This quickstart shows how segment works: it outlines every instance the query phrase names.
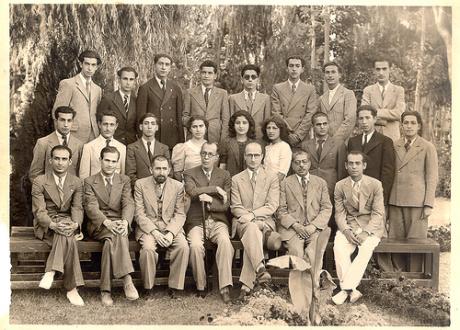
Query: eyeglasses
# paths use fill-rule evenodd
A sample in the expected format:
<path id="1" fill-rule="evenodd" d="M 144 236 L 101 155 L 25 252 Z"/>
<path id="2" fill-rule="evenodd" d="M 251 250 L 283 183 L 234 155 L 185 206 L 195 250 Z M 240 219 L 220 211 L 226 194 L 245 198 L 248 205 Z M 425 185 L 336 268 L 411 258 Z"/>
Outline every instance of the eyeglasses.
<path id="1" fill-rule="evenodd" d="M 216 154 L 209 152 L 202 152 L 199 154 L 203 157 L 208 157 L 210 158 L 215 156 Z"/>
<path id="2" fill-rule="evenodd" d="M 256 75 L 245 75 L 242 77 L 246 80 L 250 80 L 248 79 L 254 80 L 258 78 L 258 76 Z"/>

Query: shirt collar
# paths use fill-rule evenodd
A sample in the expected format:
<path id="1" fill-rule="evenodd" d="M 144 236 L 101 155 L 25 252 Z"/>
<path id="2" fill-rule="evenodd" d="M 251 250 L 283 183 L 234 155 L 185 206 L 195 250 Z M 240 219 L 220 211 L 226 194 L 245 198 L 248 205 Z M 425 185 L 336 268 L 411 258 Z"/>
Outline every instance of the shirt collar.
<path id="1" fill-rule="evenodd" d="M 293 84 L 294 85 L 296 86 L 296 91 L 300 82 L 300 78 L 295 84 L 293 83 L 288 79 L 288 82 L 291 89 L 292 89 Z"/>
<path id="2" fill-rule="evenodd" d="M 110 144 L 111 142 L 112 144 L 115 139 L 114 140 L 113 136 L 109 138 L 106 138 L 101 135 L 103 134 L 99 134 L 98 139 L 100 139 L 101 144 L 102 143 L 106 143 L 106 140 L 108 139 L 110 140 Z"/>
<path id="3" fill-rule="evenodd" d="M 300 185 L 302 185 L 302 177 L 296 174 L 296 176 L 298 180 Z M 307 184 L 310 180 L 310 176 L 309 172 L 308 172 L 305 177 L 305 178 L 307 182 Z"/>
<path id="4" fill-rule="evenodd" d="M 329 93 L 335 94 L 337 90 L 340 86 L 340 82 L 335 88 L 331 90 L 332 89 L 329 89 Z"/>
<path id="5" fill-rule="evenodd" d="M 320 139 L 324 140 L 323 141 L 323 143 L 327 141 L 328 137 L 328 135 L 326 135 Z M 317 144 L 319 143 L 319 138 L 315 136 L 316 145 Z"/>
<path id="6" fill-rule="evenodd" d="M 52 175 L 53 174 L 54 179 L 57 186 L 59 185 L 59 176 L 57 176 L 53 171 Z M 67 171 L 63 177 L 62 175 L 62 184 L 63 186 L 67 175 Z"/>
<path id="7" fill-rule="evenodd" d="M 412 138 L 414 139 L 411 139 L 411 141 L 410 145 L 412 145 L 417 138 L 417 135 Z M 408 140 L 406 137 L 405 137 L 404 138 L 406 144 Z"/>
<path id="8" fill-rule="evenodd" d="M 120 95 L 121 95 L 122 100 L 123 100 L 125 95 L 128 97 L 128 103 L 130 99 L 130 94 L 125 93 L 120 89 L 118 90 Z"/>
<path id="9" fill-rule="evenodd" d="M 255 172 L 256 173 L 256 177 L 257 176 L 260 170 L 260 166 L 258 169 L 254 171 L 248 168 L 247 169 L 250 177 L 252 177 L 253 174 L 251 173 Z"/>
<path id="10" fill-rule="evenodd" d="M 105 175 L 101 172 L 103 171 L 100 172 L 105 186 L 107 183 L 106 179 L 109 178 L 111 183 L 113 184 L 113 178 L 115 173 L 114 173 L 110 176 L 103 176 Z"/>
<path id="11" fill-rule="evenodd" d="M 202 170 L 205 175 L 207 175 L 208 172 L 209 174 L 209 176 L 211 176 L 213 171 L 213 169 L 212 169 L 208 171 L 206 171 L 202 166 Z"/>
<path id="12" fill-rule="evenodd" d="M 362 182 L 362 179 L 364 177 L 361 177 L 361 178 L 358 182 L 357 180 L 358 186 L 359 189 Z M 355 182 L 351 177 L 350 175 L 350 177 L 351 185 L 353 186 Z"/>
<path id="13" fill-rule="evenodd" d="M 367 137 L 367 142 L 369 142 L 375 131 L 375 128 L 371 133 L 367 133 L 367 134 L 366 139 Z M 366 133 L 363 132 L 363 136 L 362 139 L 364 139 L 364 136 Z"/>
<path id="14" fill-rule="evenodd" d="M 390 81 L 389 81 L 384 85 L 383 86 L 379 83 L 377 83 L 380 91 L 384 90 L 383 89 L 384 87 L 386 92 L 387 91 L 389 86 L 390 86 Z"/>
<path id="15" fill-rule="evenodd" d="M 79 74 L 80 78 L 83 83 L 86 89 L 86 84 L 88 80 L 91 82 L 92 82 L 91 76 L 89 79 L 87 79 L 83 76 L 81 72 Z"/>
<path id="16" fill-rule="evenodd" d="M 161 79 L 155 75 L 155 79 L 157 80 L 158 84 L 160 87 L 161 89 L 162 87 Z M 166 85 L 167 79 L 162 79 L 166 82 L 165 83 Z"/>
<path id="17" fill-rule="evenodd" d="M 210 92 L 212 92 L 213 86 L 209 87 L 206 87 L 203 85 L 201 85 L 202 93 L 204 96 L 206 89 L 207 88 L 211 89 L 210 90 Z"/>
<path id="18" fill-rule="evenodd" d="M 242 91 L 244 92 L 244 96 L 245 100 L 248 100 L 249 98 L 249 92 L 246 90 Z M 252 99 L 253 101 L 255 100 L 257 91 L 253 91 Z"/>
<path id="19" fill-rule="evenodd" d="M 147 143 L 148 141 L 143 137 L 141 137 L 142 142 L 146 150 L 148 150 L 148 146 Z M 151 144 L 151 151 L 153 154 L 153 148 L 155 143 L 155 139 L 154 138 L 151 142 L 150 140 Z"/>
<path id="20" fill-rule="evenodd" d="M 58 140 L 62 145 L 63 141 L 62 135 L 65 135 L 60 133 L 56 129 L 55 132 L 58 138 Z M 67 134 L 66 135 L 67 145 L 69 142 L 70 136 L 70 132 Z"/>

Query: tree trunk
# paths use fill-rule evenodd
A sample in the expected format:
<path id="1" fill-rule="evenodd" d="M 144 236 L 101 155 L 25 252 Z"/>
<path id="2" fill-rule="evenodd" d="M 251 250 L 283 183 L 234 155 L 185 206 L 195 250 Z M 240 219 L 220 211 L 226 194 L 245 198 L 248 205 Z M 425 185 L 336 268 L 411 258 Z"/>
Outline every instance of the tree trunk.
<path id="1" fill-rule="evenodd" d="M 324 23 L 324 57 L 323 64 L 327 63 L 329 61 L 330 43 L 330 31 L 331 27 L 330 16 L 330 10 L 328 6 L 325 6 L 322 15 L 323 15 Z M 328 87 L 324 79 L 323 82 L 323 91 L 326 91 Z"/>
<path id="2" fill-rule="evenodd" d="M 425 40 L 426 32 L 425 10 L 426 9 L 422 8 L 421 27 L 420 51 L 420 59 L 418 64 L 417 73 L 416 84 L 415 95 L 414 110 L 420 112 L 422 109 L 420 105 L 421 90 L 420 92 L 422 81 L 422 71 L 424 59 Z"/>
<path id="3" fill-rule="evenodd" d="M 313 74 L 313 70 L 316 68 L 316 41 L 315 28 L 317 23 L 315 17 L 315 13 L 312 5 L 311 10 L 311 27 L 310 31 L 311 39 L 311 50 L 310 63 L 310 67 Z"/>
<path id="4" fill-rule="evenodd" d="M 451 70 L 452 66 L 452 42 L 451 11 L 449 16 L 447 12 L 451 10 L 447 7 L 443 7 L 436 6 L 432 7 L 435 21 L 438 32 L 442 38 L 445 44 L 447 56 L 449 81 L 452 83 L 452 74 Z"/>

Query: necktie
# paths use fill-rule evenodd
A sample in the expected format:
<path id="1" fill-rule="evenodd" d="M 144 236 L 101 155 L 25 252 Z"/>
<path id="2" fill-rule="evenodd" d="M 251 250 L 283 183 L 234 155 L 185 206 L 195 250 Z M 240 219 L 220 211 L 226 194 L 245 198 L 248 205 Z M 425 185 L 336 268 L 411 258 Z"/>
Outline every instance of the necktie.
<path id="1" fill-rule="evenodd" d="M 111 179 L 107 177 L 106 179 L 105 177 L 106 184 L 106 188 L 108 192 L 108 193 L 110 197 L 112 185 L 111 183 Z"/>
<path id="2" fill-rule="evenodd" d="M 307 180 L 305 176 L 303 176 L 301 181 L 302 183 L 302 187 L 303 191 L 306 191 L 307 185 Z"/>
<path id="3" fill-rule="evenodd" d="M 381 91 L 381 95 L 382 101 L 384 100 L 385 86 L 383 86 Z"/>
<path id="4" fill-rule="evenodd" d="M 128 112 L 129 106 L 128 99 L 128 95 L 124 95 L 123 104 L 126 112 Z"/>
<path id="5" fill-rule="evenodd" d="M 88 103 L 91 104 L 91 82 L 92 81 L 88 80 L 86 82 L 86 87 L 88 98 Z"/>
<path id="6" fill-rule="evenodd" d="M 296 90 L 296 85 L 294 84 L 292 84 L 292 94 L 295 94 Z"/>
<path id="7" fill-rule="evenodd" d="M 320 159 L 323 147 L 324 140 L 323 139 L 319 139 L 318 142 L 318 146 L 317 153 L 318 159 Z"/>
<path id="8" fill-rule="evenodd" d="M 411 139 L 407 139 L 407 140 L 404 146 L 406 150 L 406 152 L 410 149 L 411 145 L 411 141 L 412 143 Z"/>
<path id="9" fill-rule="evenodd" d="M 162 192 L 161 185 L 156 183 L 155 184 L 155 191 L 157 198 L 158 211 L 158 215 L 161 219 L 162 217 L 162 202 L 161 198 L 162 196 Z"/>
<path id="10" fill-rule="evenodd" d="M 63 146 L 67 146 L 68 145 L 67 140 L 67 136 L 64 134 L 62 134 L 63 143 L 62 144 Z"/>
<path id="11" fill-rule="evenodd" d="M 109 139 L 106 139 L 106 147 L 108 147 L 110 145 L 111 139 L 107 138 Z"/>
<path id="12" fill-rule="evenodd" d="M 147 141 L 148 155 L 150 163 L 151 165 L 153 160 L 153 155 L 151 151 L 151 142 L 149 141 Z"/>
<path id="13" fill-rule="evenodd" d="M 161 79 L 161 83 L 162 85 L 161 87 L 164 94 L 166 90 L 166 81 L 163 79 Z"/>
<path id="14" fill-rule="evenodd" d="M 57 178 L 59 179 L 58 184 L 58 190 L 61 206 L 64 200 L 63 184 L 63 180 L 62 177 Z"/>
<path id="15" fill-rule="evenodd" d="M 363 134 L 362 148 L 364 149 L 365 145 L 366 147 L 367 141 L 367 134 Z"/>
<path id="16" fill-rule="evenodd" d="M 162 191 L 161 186 L 160 184 L 155 184 L 155 192 L 158 200 L 160 200 L 162 195 Z"/>
<path id="17" fill-rule="evenodd" d="M 210 171 L 205 171 L 205 174 L 207 178 L 208 182 L 209 182 L 211 178 L 211 174 Z"/>
<path id="18" fill-rule="evenodd" d="M 211 88 L 205 88 L 204 98 L 205 100 L 206 108 L 208 105 L 209 99 L 209 95 Z"/>
<path id="19" fill-rule="evenodd" d="M 308 209 L 307 200 L 307 179 L 304 175 L 304 177 L 302 177 L 302 192 L 304 205 L 304 209 L 306 210 Z M 308 224 L 307 223 L 307 218 L 305 218 L 303 224 L 304 225 Z"/>
<path id="20" fill-rule="evenodd" d="M 354 182 L 353 184 L 353 188 L 352 195 L 353 200 L 358 207 L 359 210 L 359 186 L 358 182 Z"/>
<path id="21" fill-rule="evenodd" d="M 252 171 L 251 182 L 251 184 L 254 190 L 256 183 L 256 175 L 257 175 L 256 171 Z"/>

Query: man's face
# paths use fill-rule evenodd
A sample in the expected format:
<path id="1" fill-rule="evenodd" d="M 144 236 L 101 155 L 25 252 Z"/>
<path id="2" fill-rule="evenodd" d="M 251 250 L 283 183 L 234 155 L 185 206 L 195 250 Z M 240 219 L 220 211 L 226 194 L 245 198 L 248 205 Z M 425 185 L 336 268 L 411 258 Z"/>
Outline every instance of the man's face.
<path id="1" fill-rule="evenodd" d="M 371 111 L 367 110 L 360 110 L 358 114 L 358 122 L 360 129 L 362 129 L 363 133 L 367 134 L 372 132 L 374 129 L 377 118 L 373 116 Z"/>
<path id="2" fill-rule="evenodd" d="M 302 63 L 300 59 L 290 59 L 288 63 L 288 69 L 287 67 L 288 74 L 290 79 L 295 81 L 299 80 L 301 75 L 304 71 L 304 67 L 303 69 Z"/>
<path id="3" fill-rule="evenodd" d="M 327 117 L 323 116 L 318 116 L 314 121 L 314 126 L 313 124 L 314 133 L 317 138 L 321 138 L 326 136 L 327 135 L 329 130 L 328 121 Z"/>
<path id="4" fill-rule="evenodd" d="M 204 144 L 200 153 L 202 166 L 205 170 L 212 170 L 218 159 L 217 150 L 217 148 L 215 144 Z"/>
<path id="5" fill-rule="evenodd" d="M 190 129 L 192 136 L 196 139 L 200 139 L 204 137 L 206 133 L 206 127 L 205 123 L 201 120 L 194 120 L 191 124 Z"/>
<path id="6" fill-rule="evenodd" d="M 71 113 L 58 113 L 58 119 L 55 119 L 56 127 L 57 131 L 61 134 L 67 135 L 70 131 L 72 126 L 73 121 L 73 117 Z"/>
<path id="7" fill-rule="evenodd" d="M 329 66 L 327 66 L 324 70 L 325 80 L 327 84 L 329 89 L 334 89 L 339 83 L 341 76 L 341 75 L 338 70 L 337 66 L 333 65 Z"/>
<path id="8" fill-rule="evenodd" d="M 152 171 L 154 179 L 157 183 L 161 184 L 165 182 L 170 171 L 169 164 L 167 160 L 158 160 L 158 159 L 154 161 Z"/>
<path id="9" fill-rule="evenodd" d="M 124 93 L 126 94 L 130 94 L 133 89 L 134 89 L 136 84 L 136 80 L 135 73 L 130 71 L 122 71 L 121 76 L 118 80 L 120 90 Z"/>
<path id="10" fill-rule="evenodd" d="M 155 118 L 153 117 L 146 117 L 143 121 L 139 126 L 143 136 L 147 138 L 155 137 L 154 136 L 158 129 L 158 125 Z"/>
<path id="11" fill-rule="evenodd" d="M 349 175 L 354 179 L 358 180 L 362 177 L 364 169 L 365 169 L 367 164 L 363 161 L 363 156 L 359 154 L 357 155 L 353 154 L 349 154 L 347 158 L 345 165 Z"/>
<path id="12" fill-rule="evenodd" d="M 217 73 L 213 70 L 215 70 L 214 67 L 206 67 L 206 66 L 201 68 L 200 73 L 201 79 L 201 83 L 206 87 L 212 87 L 217 77 Z"/>
<path id="13" fill-rule="evenodd" d="M 417 119 L 415 116 L 411 115 L 406 115 L 408 116 L 405 116 L 403 121 L 402 123 L 403 133 L 406 138 L 412 138 L 416 136 L 421 127 L 419 123 L 418 124 Z"/>
<path id="14" fill-rule="evenodd" d="M 255 91 L 259 82 L 259 78 L 257 72 L 254 70 L 246 70 L 243 75 L 241 81 L 245 90 L 250 91 Z"/>
<path id="15" fill-rule="evenodd" d="M 172 64 L 169 58 L 163 57 L 161 57 L 154 66 L 155 70 L 156 76 L 161 79 L 166 79 L 168 75 L 171 70 L 171 66 Z"/>
<path id="16" fill-rule="evenodd" d="M 375 72 L 377 79 L 377 81 L 381 84 L 386 84 L 389 80 L 389 76 L 390 72 L 389 63 L 385 61 L 377 61 L 374 66 Z"/>
<path id="17" fill-rule="evenodd" d="M 116 118 L 113 116 L 103 116 L 101 121 L 98 125 L 100 133 L 105 139 L 113 137 L 114 134 L 118 126 Z"/>
<path id="18" fill-rule="evenodd" d="M 49 161 L 54 173 L 57 175 L 62 175 L 66 173 L 68 169 L 72 162 L 70 158 L 70 153 L 66 150 L 61 150 L 57 149 L 59 150 L 54 150 L 53 154 Z"/>
<path id="19" fill-rule="evenodd" d="M 262 160 L 262 149 L 260 145 L 256 144 L 248 144 L 245 149 L 245 160 L 247 167 L 251 170 L 256 170 L 260 167 Z"/>
<path id="20" fill-rule="evenodd" d="M 311 165 L 311 163 L 309 159 L 308 158 L 307 154 L 303 153 L 296 155 L 292 162 L 292 168 L 294 172 L 298 175 L 302 177 L 308 174 L 309 169 Z"/>
<path id="21" fill-rule="evenodd" d="M 96 58 L 88 58 L 86 56 L 81 64 L 81 73 L 86 79 L 90 78 L 94 75 L 97 70 L 98 67 Z"/>
<path id="22" fill-rule="evenodd" d="M 114 173 L 117 168 L 119 157 L 118 153 L 114 152 L 105 152 L 102 159 L 101 160 L 101 170 L 104 176 L 110 176 Z"/>

